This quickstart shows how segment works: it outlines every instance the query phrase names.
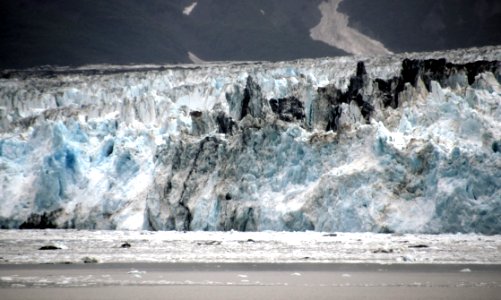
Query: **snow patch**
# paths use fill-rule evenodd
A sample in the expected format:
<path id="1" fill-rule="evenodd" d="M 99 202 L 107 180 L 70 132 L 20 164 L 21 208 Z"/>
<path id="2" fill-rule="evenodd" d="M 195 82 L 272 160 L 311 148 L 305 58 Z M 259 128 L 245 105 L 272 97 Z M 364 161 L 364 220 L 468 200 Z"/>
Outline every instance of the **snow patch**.
<path id="1" fill-rule="evenodd" d="M 348 16 L 338 12 L 337 9 L 342 0 L 330 0 L 328 1 L 324 1 L 318 6 L 322 16 L 319 24 L 318 24 L 310 30 L 310 35 L 313 40 L 321 41 L 350 53 L 357 55 L 374 55 L 389 54 L 391 53 L 381 42 L 374 40 L 354 29 L 348 26 Z"/>
<path id="2" fill-rule="evenodd" d="M 195 8 L 197 6 L 198 2 L 195 2 L 187 6 L 183 9 L 183 14 L 189 16 Z"/>
<path id="3" fill-rule="evenodd" d="M 188 52 L 188 56 L 191 61 L 196 64 L 203 64 L 207 62 L 201 59 L 193 53 L 192 52 Z"/>

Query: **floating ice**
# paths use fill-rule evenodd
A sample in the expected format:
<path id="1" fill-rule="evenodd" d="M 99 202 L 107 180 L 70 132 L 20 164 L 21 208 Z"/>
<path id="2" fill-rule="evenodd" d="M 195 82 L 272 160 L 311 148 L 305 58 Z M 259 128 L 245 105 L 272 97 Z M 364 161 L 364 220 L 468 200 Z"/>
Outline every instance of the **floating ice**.
<path id="1" fill-rule="evenodd" d="M 12 264 L 67 263 L 83 264 L 82 257 L 91 257 L 100 263 L 283 263 L 377 263 L 384 264 L 399 263 L 422 264 L 499 264 L 501 260 L 501 235 L 455 234 L 424 235 L 416 234 L 338 233 L 336 237 L 327 237 L 321 232 L 225 232 L 131 231 L 67 230 L 0 230 L 0 251 L 2 255 L 0 262 Z M 38 251 L 39 244 L 55 240 L 63 241 L 68 248 L 55 251 Z M 140 269 L 124 269 L 123 274 L 129 273 L 128 277 L 152 275 Z M 122 249 L 115 246 L 126 237 L 135 247 Z M 252 273 L 234 273 L 234 277 L 240 280 L 245 278 L 237 275 L 247 275 L 247 279 L 253 279 Z M 431 247 L 419 249 L 408 247 L 417 244 L 427 244 Z M 291 270 L 290 276 L 302 276 L 297 270 Z M 379 249 L 392 249 L 386 253 L 375 251 Z M 412 260 L 403 260 L 402 257 L 412 257 Z M 0 276 L 13 277 L 13 273 Z M 109 276 L 104 273 L 103 278 Z"/>

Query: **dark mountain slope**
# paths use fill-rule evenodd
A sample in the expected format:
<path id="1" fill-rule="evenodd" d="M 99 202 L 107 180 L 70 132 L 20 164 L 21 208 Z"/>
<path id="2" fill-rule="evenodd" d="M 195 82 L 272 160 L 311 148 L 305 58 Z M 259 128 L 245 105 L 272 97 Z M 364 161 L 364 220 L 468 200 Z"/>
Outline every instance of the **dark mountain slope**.
<path id="1" fill-rule="evenodd" d="M 495 0 L 384 0 L 373 1 L 369 0 L 350 0 L 341 2 L 338 10 L 350 16 L 349 25 L 369 36 L 382 42 L 386 47 L 395 52 L 418 51 L 429 51 L 492 45 L 501 45 L 501 1 Z"/>
<path id="2" fill-rule="evenodd" d="M 178 63 L 189 62 L 188 50 L 206 60 L 277 60 L 340 55 L 344 52 L 320 42 L 312 41 L 309 37 L 309 29 L 319 22 L 320 16 L 317 6 L 319 1 L 284 0 L 266 1 L 232 1 L 228 0 L 212 1 L 199 1 L 197 6 L 190 15 L 183 14 L 183 8 L 189 5 L 192 1 L 174 0 L 170 1 L 152 0 L 69 1 L 59 0 L 44 1 L 30 0 L 0 1 L 0 68 L 21 68 L 47 64 L 64 65 L 78 65 L 100 63 L 122 64 L 141 63 Z"/>

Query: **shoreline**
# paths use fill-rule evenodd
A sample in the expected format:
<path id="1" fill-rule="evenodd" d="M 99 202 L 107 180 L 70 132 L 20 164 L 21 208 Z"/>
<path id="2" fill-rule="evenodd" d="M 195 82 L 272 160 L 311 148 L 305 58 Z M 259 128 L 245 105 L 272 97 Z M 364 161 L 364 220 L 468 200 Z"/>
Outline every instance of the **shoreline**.
<path id="1" fill-rule="evenodd" d="M 368 270 L 375 270 L 383 268 L 397 270 L 411 269 L 416 270 L 428 270 L 433 269 L 454 270 L 458 268 L 465 268 L 474 267 L 478 269 L 487 271 L 492 270 L 501 270 L 501 262 L 487 263 L 463 262 L 465 263 L 452 262 L 428 263 L 396 262 L 392 263 L 382 262 L 300 262 L 227 262 L 225 261 L 217 262 L 138 262 L 75 263 L 0 263 L 0 270 L 5 269 L 47 269 L 51 267 L 54 269 L 76 268 L 74 269 L 94 269 L 101 268 L 106 269 L 135 267 L 139 266 L 157 269 L 166 268 L 176 270 L 191 269 L 195 267 L 203 267 L 207 269 L 215 267 L 222 270 L 236 270 L 247 267 L 255 268 L 262 271 L 279 269 L 284 270 L 300 268 L 306 270 L 330 270 L 334 268 L 338 270 L 355 270 L 359 269 Z"/>
<path id="2" fill-rule="evenodd" d="M 82 264 L 60 265 L 56 264 L 14 265 L 0 265 L 0 293 L 5 300 L 16 299 L 146 299 L 261 299 L 332 299 L 334 294 L 339 299 L 496 299 L 501 291 L 501 265 L 447 264 L 401 264 L 383 265 L 377 264 L 267 263 L 263 264 L 243 263 L 234 264 L 230 263 L 116 263 L 114 264 Z"/>

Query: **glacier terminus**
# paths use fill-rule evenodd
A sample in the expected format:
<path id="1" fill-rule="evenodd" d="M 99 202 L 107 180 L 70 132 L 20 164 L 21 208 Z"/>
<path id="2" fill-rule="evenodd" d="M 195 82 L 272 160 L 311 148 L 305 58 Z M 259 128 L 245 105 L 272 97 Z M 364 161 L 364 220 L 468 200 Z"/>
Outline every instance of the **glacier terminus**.
<path id="1" fill-rule="evenodd" d="M 501 47 L 486 47 L 454 51 L 369 57 L 359 56 L 277 62 L 210 63 L 197 65 L 91 66 L 76 68 L 51 67 L 26 70 L 5 70 L 0 73 L 0 227 L 5 228 L 38 228 L 206 231 L 354 231 L 413 233 L 467 233 L 500 234 L 501 227 Z"/>

